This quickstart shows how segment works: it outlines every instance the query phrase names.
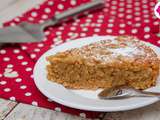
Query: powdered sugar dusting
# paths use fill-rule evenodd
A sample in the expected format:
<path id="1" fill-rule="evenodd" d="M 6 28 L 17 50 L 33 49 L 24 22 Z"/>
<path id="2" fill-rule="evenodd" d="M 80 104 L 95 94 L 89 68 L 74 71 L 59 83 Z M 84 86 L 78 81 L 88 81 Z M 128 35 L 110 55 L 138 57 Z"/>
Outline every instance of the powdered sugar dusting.
<path id="1" fill-rule="evenodd" d="M 117 56 L 120 55 L 128 57 L 133 57 L 135 55 L 141 55 L 145 54 L 144 51 L 142 51 L 139 49 L 135 47 L 124 47 L 124 48 L 110 49 L 109 50 L 114 53 L 112 54 Z"/>
<path id="2" fill-rule="evenodd" d="M 87 45 L 79 49 L 75 49 L 70 51 L 71 53 L 82 56 L 86 59 L 89 59 L 95 61 L 105 62 L 109 62 L 115 60 L 119 60 L 119 58 L 125 59 L 126 58 L 134 58 L 138 56 L 144 57 L 148 56 L 146 51 L 145 46 L 144 44 L 133 37 L 125 36 L 121 36 L 111 39 L 107 40 L 103 40 L 98 42 Z"/>

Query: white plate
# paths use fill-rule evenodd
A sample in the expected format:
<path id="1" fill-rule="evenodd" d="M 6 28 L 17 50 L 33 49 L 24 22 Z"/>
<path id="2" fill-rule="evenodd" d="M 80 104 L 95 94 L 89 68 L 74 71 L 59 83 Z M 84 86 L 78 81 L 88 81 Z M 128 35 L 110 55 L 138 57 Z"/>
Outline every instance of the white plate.
<path id="1" fill-rule="evenodd" d="M 121 111 L 133 109 L 142 107 L 153 103 L 159 100 L 155 97 L 151 97 L 141 98 L 135 97 L 127 99 L 119 100 L 102 100 L 97 97 L 97 93 L 98 94 L 100 90 L 95 91 L 83 90 L 70 90 L 63 87 L 62 85 L 48 81 L 46 77 L 46 65 L 48 64 L 46 60 L 46 56 L 52 55 L 57 53 L 58 52 L 68 50 L 68 49 L 80 47 L 87 44 L 101 40 L 106 39 L 111 39 L 114 37 L 112 36 L 98 36 L 94 37 L 90 37 L 78 39 L 70 42 L 65 43 L 54 48 L 44 53 L 37 62 L 34 69 L 34 80 L 37 87 L 44 95 L 56 102 L 70 107 L 80 109 L 94 111 Z M 160 54 L 160 48 L 159 48 L 148 43 L 145 43 L 150 46 L 154 49 L 157 54 Z M 150 90 L 160 92 L 160 87 L 155 86 L 157 87 L 150 88 Z"/>

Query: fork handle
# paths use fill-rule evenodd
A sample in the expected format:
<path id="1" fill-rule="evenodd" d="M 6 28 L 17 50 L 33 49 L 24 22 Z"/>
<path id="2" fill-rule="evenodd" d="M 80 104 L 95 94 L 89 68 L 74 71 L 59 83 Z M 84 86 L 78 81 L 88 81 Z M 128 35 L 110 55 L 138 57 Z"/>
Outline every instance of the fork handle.
<path id="1" fill-rule="evenodd" d="M 139 95 L 140 96 L 147 96 L 145 97 L 149 96 L 154 97 L 155 96 L 156 97 L 160 97 L 160 93 L 159 92 L 155 92 L 145 91 L 141 91 Z"/>
<path id="2" fill-rule="evenodd" d="M 85 11 L 89 10 L 93 10 L 104 7 L 104 0 L 94 0 L 94 1 L 84 4 L 74 8 L 70 9 L 55 16 L 50 20 L 47 21 L 42 24 L 43 27 L 45 27 L 57 24 L 58 23 L 67 18 L 69 18 L 79 14 Z"/>

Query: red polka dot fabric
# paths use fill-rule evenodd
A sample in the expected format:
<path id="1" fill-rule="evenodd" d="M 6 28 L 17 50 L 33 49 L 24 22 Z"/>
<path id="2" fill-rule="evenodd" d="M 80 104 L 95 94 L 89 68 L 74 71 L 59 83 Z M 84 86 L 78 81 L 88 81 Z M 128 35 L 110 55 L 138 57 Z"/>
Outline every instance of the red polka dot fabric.
<path id="1" fill-rule="evenodd" d="M 5 45 L 0 51 L 0 97 L 37 106 L 48 108 L 55 110 L 73 114 L 78 115 L 83 117 L 96 118 L 100 113 L 96 112 L 92 112 L 69 108 L 54 102 L 41 94 L 36 87 L 34 83 L 33 78 L 32 71 L 35 63 L 40 56 L 49 49 L 61 44 L 75 39 L 89 36 L 104 35 L 129 35 L 136 36 L 142 40 L 160 46 L 160 38 L 157 37 L 156 34 L 159 30 L 158 26 L 160 21 L 156 17 L 153 12 L 156 1 L 154 0 L 105 0 L 105 8 L 92 12 L 85 12 L 83 16 L 79 17 L 74 17 L 73 20 L 61 23 L 60 25 L 48 27 L 44 32 L 45 34 L 45 38 L 42 42 L 36 43 L 10 44 Z M 23 21 L 27 21 L 33 23 L 41 23 L 55 15 L 66 10 L 77 6 L 84 3 L 89 2 L 89 0 L 48 0 L 42 4 L 37 6 L 31 10 L 20 16 L 4 24 L 4 26 L 13 26 Z"/>

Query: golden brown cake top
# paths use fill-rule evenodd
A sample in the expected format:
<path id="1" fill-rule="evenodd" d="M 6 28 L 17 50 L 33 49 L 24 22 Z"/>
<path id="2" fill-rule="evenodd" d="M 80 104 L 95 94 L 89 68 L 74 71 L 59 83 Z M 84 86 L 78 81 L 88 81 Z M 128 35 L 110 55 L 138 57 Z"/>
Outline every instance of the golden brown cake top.
<path id="1" fill-rule="evenodd" d="M 139 63 L 153 62 L 153 63 L 158 62 L 159 64 L 159 61 L 156 54 L 150 47 L 146 46 L 143 42 L 139 40 L 135 37 L 129 36 L 120 36 L 110 39 L 103 40 L 87 45 L 80 48 L 75 48 L 58 54 L 54 56 L 56 57 L 60 57 L 70 56 L 68 57 L 76 56 L 76 59 L 85 59 L 88 63 L 92 63 L 94 62 L 103 64 L 116 62 L 128 61 L 133 62 L 135 61 Z"/>
<path id="2" fill-rule="evenodd" d="M 90 44 L 78 49 L 77 48 L 67 51 L 68 53 L 77 55 L 85 58 L 92 59 L 102 62 L 106 62 L 113 61 L 113 59 L 118 58 L 124 58 L 124 57 L 129 59 L 132 58 L 142 58 L 144 57 L 146 59 L 153 59 L 157 56 L 156 55 L 153 50 L 145 45 L 144 44 L 144 43 L 140 41 L 136 38 L 135 37 L 123 36 L 119 36 L 121 37 L 116 37 L 113 39 L 101 40 L 101 41 Z"/>

